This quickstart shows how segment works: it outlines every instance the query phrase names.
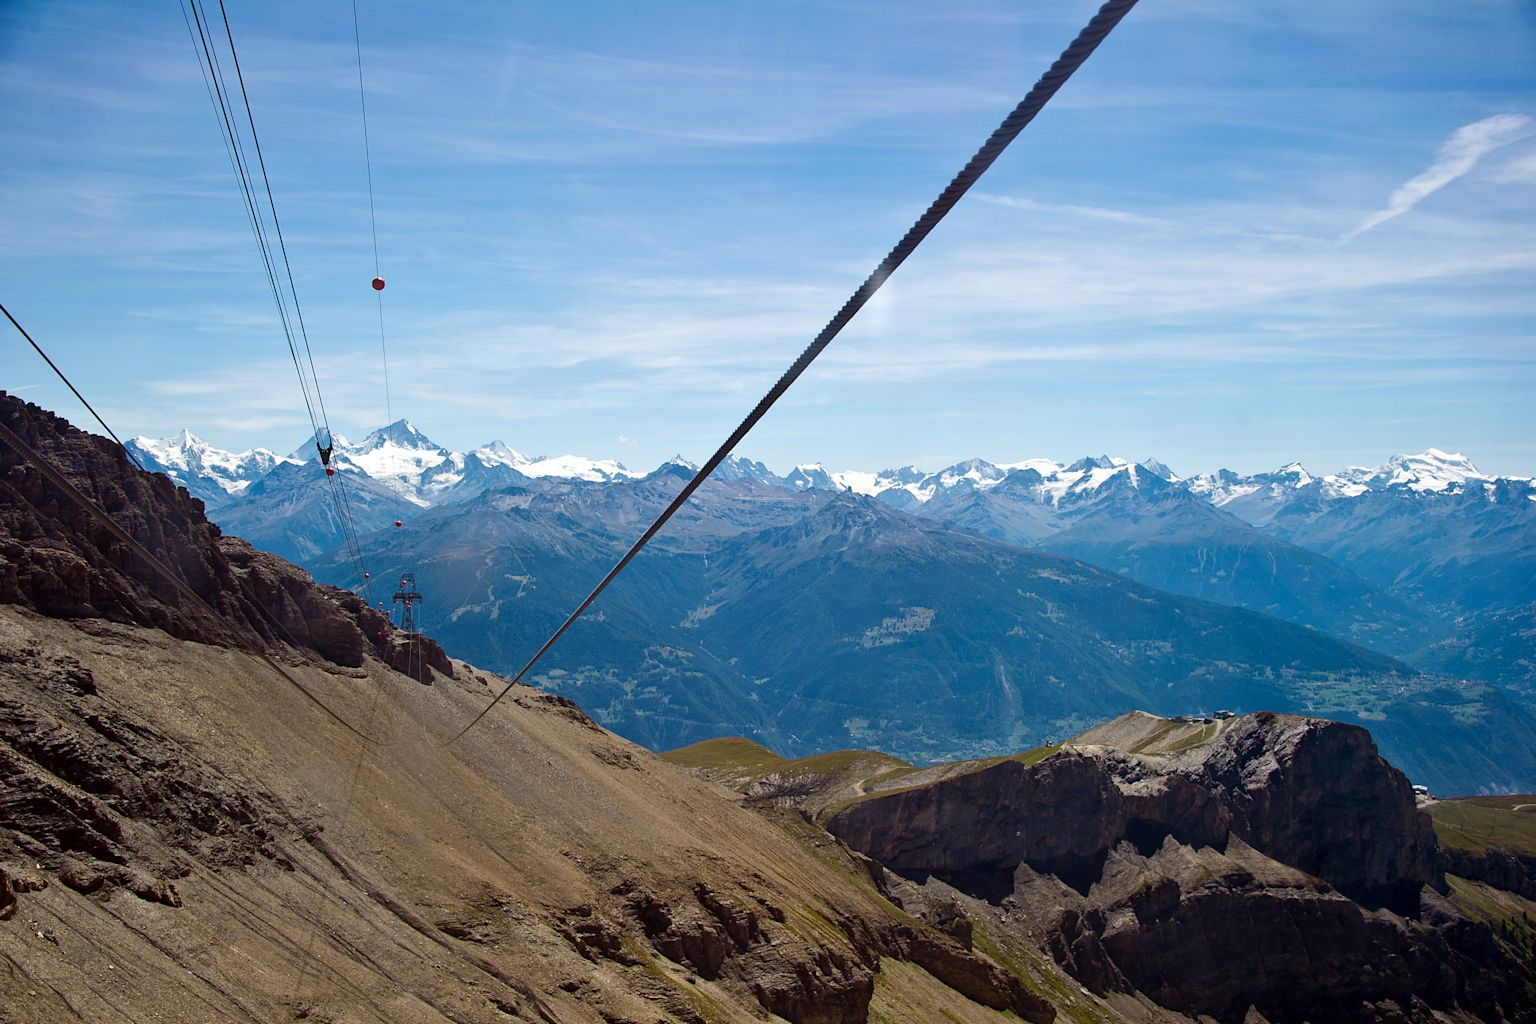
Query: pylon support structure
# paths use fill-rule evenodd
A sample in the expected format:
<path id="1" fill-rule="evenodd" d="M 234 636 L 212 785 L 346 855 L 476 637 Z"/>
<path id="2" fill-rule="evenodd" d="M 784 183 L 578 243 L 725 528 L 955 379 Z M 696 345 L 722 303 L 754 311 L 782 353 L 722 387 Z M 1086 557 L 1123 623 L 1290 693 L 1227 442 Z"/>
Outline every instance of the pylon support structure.
<path id="1" fill-rule="evenodd" d="M 413 573 L 401 573 L 400 588 L 391 598 L 395 604 L 401 606 L 399 628 L 407 634 L 414 634 L 418 632 L 415 621 L 414 608 L 424 600 L 423 596 L 417 589 Z"/>

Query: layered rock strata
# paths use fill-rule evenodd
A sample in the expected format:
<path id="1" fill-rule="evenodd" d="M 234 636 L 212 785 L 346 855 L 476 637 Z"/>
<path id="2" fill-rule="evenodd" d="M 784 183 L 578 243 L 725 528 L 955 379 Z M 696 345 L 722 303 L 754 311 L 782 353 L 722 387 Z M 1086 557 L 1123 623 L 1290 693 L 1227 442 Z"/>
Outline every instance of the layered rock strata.
<path id="1" fill-rule="evenodd" d="M 1417 811 L 1409 781 L 1379 757 L 1365 730 L 1332 722 L 1264 713 L 1191 726 L 1137 713 L 1095 730 L 1032 766 L 1009 759 L 928 784 L 860 799 L 829 814 L 827 828 L 846 842 L 909 880 L 936 879 L 1029 925 L 1025 932 L 1093 992 L 1138 991 L 1172 1010 L 1236 1022 L 1254 1008 L 1270 1022 L 1430 1020 L 1436 1011 L 1470 1010 L 1488 1019 L 1532 1020 L 1529 983 L 1479 926 L 1458 915 L 1440 896 L 1445 886 L 1428 817 Z"/>
<path id="2" fill-rule="evenodd" d="M 138 472 L 113 442 L 74 429 L 60 417 L 0 392 L 0 422 L 62 471 L 72 483 L 220 614 L 221 622 L 193 604 L 95 518 L 64 494 L 9 446 L 0 442 L 0 603 L 19 604 L 49 616 L 74 619 L 97 618 L 156 627 L 178 638 L 225 645 L 289 647 L 346 667 L 359 667 L 370 654 L 427 682 L 432 670 L 451 676 L 453 664 L 430 638 L 398 636 L 384 615 L 355 594 L 332 587 L 317 587 L 304 571 L 223 533 L 205 518 L 203 503 L 162 475 Z"/>

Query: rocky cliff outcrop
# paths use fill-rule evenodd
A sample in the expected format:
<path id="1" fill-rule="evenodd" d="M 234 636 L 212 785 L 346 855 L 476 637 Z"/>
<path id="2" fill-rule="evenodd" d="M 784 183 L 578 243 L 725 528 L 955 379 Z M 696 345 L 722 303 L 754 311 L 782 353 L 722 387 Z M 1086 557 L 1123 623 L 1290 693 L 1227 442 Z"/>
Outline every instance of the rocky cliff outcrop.
<path id="1" fill-rule="evenodd" d="M 153 554 L 223 618 L 221 623 L 183 596 L 109 530 L 56 487 L 7 444 L 0 443 L 0 603 L 18 604 L 56 618 L 97 618 L 156 627 L 178 638 L 232 646 L 283 645 L 315 654 L 336 665 L 357 667 L 368 652 L 426 682 L 432 678 L 425 666 L 450 676 L 453 666 L 439 646 L 428 638 L 399 639 L 384 615 L 350 592 L 316 585 L 302 570 L 224 534 L 204 517 L 203 503 L 162 475 L 138 472 L 114 443 L 78 430 L 45 410 L 0 392 L 0 420 Z"/>
<path id="2" fill-rule="evenodd" d="M 1136 713 L 1085 735 L 1035 764 L 1005 760 L 925 785 L 867 797 L 831 813 L 826 826 L 850 845 L 911 880 L 936 879 L 1032 924 L 1031 937 L 1094 992 L 1138 991 L 1177 1011 L 1238 1022 L 1254 1007 L 1269 1021 L 1429 1019 L 1436 1009 L 1472 1009 L 1490 1019 L 1532 1020 L 1525 983 L 1481 927 L 1459 916 L 1437 895 L 1444 887 L 1429 819 L 1416 810 L 1408 780 L 1379 757 L 1365 730 L 1327 721 L 1264 713 L 1220 723 L 1177 723 Z"/>
<path id="3" fill-rule="evenodd" d="M 1478 851 L 1442 847 L 1439 852 L 1439 864 L 1446 873 L 1486 883 L 1496 888 L 1511 892 L 1531 900 L 1536 900 L 1536 857 L 1504 849 L 1489 849 Z"/>
<path id="4" fill-rule="evenodd" d="M 923 1024 L 936 1019 L 1053 1021 L 1055 1009 L 1020 976 L 955 938 L 893 910 L 846 848 L 814 829 L 820 851 L 603 729 L 566 698 L 521 687 L 456 747 L 441 740 L 478 713 L 501 682 L 466 667 L 457 673 L 435 645 L 399 636 L 357 595 L 316 585 L 295 568 L 218 533 L 186 492 L 126 464 L 116 449 L 35 408 L 0 395 L 0 418 L 217 611 L 212 614 L 157 575 L 132 546 L 70 499 L 63 488 L 0 441 L 0 923 L 0 1019 L 394 1020 L 747 1023 L 773 1017 L 797 1024 Z M 442 685 L 417 687 L 390 667 Z M 266 657 L 286 662 L 283 686 Z"/>
<path id="5" fill-rule="evenodd" d="M 1151 853 L 1168 835 L 1184 845 L 1224 847 L 1233 834 L 1271 858 L 1321 878 L 1353 899 L 1413 912 L 1421 886 L 1443 884 L 1436 869 L 1433 831 L 1426 817 L 1417 812 L 1407 778 L 1380 758 L 1366 730 L 1316 719 L 1264 713 L 1234 719 L 1207 741 L 1165 755 L 1108 745 L 1092 732 L 1035 765 L 1009 760 L 935 784 L 871 797 L 848 806 L 829 818 L 828 828 L 853 846 L 898 871 L 963 876 L 1004 885 L 1021 862 L 1084 889 L 1099 878 L 1106 855 L 1123 839 Z M 1136 716 L 1150 724 L 1164 721 L 1149 715 Z"/>

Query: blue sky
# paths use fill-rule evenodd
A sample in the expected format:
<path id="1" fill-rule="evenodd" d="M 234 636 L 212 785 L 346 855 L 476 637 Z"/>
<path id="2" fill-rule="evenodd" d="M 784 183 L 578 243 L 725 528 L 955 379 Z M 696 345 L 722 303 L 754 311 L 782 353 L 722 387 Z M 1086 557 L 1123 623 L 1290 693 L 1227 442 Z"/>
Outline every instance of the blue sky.
<path id="1" fill-rule="evenodd" d="M 779 469 L 814 460 L 847 470 L 1094 453 L 1160 457 L 1177 471 L 1270 469 L 1297 457 L 1318 472 L 1432 446 L 1466 452 L 1487 471 L 1536 475 L 1536 4 L 1493 0 L 1372 2 L 1145 0 L 741 449 Z M 465 449 L 497 437 L 528 453 L 580 452 L 645 468 L 676 452 L 702 460 L 814 334 L 1095 9 L 1082 1 L 383 4 L 360 0 L 394 407 L 442 444 Z M 219 446 L 293 448 L 308 434 L 300 395 L 177 2 L 9 2 L 0 7 L 0 295 L 120 432 L 161 436 L 188 426 Z M 227 0 L 334 429 L 351 436 L 386 421 L 349 2 Z M 0 384 L 82 422 L 84 414 L 17 338 L 0 340 Z"/>

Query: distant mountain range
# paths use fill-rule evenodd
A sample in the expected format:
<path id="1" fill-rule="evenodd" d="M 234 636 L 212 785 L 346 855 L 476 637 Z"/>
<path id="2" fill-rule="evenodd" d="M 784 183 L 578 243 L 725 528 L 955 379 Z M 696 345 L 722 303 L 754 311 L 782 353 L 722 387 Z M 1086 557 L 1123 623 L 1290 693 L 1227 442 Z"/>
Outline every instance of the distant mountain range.
<path id="1" fill-rule="evenodd" d="M 1256 610 L 1413 660 L 1443 658 L 1429 648 L 1478 633 L 1483 616 L 1536 616 L 1536 486 L 1531 479 L 1483 475 L 1464 455 L 1434 450 L 1393 457 L 1381 466 L 1316 477 L 1296 462 L 1269 473 L 1243 476 L 1225 469 L 1182 479 L 1154 458 L 1138 463 L 1102 455 L 1064 464 L 1041 458 L 999 465 L 975 458 L 929 474 L 910 467 L 877 473 L 835 472 L 813 463 L 779 476 L 759 462 L 734 456 L 717 471 L 716 480 L 753 482 L 794 490 L 851 491 L 900 510 L 1011 543 L 1066 554 L 1169 592 Z M 277 553 L 304 561 L 341 546 L 342 529 L 325 489 L 317 487 L 312 440 L 284 458 L 262 448 L 239 454 L 218 450 L 186 431 L 168 439 L 135 438 L 128 443 L 147 467 L 164 472 L 202 499 L 221 524 Z M 529 457 L 498 441 L 462 454 L 437 445 L 404 419 L 352 443 L 335 438 L 334 461 L 366 518 L 378 523 L 536 478 L 607 483 L 645 477 L 617 462 L 576 456 Z M 1523 657 L 1468 660 L 1476 677 L 1536 690 L 1536 680 Z M 692 466 L 678 456 L 666 465 Z"/>
<path id="2" fill-rule="evenodd" d="M 727 732 L 749 735 L 793 754 L 857 744 L 924 760 L 997 753 L 1073 731 L 1133 706 L 1174 714 L 1217 705 L 1302 711 L 1362 721 L 1414 773 L 1450 790 L 1517 783 L 1507 766 L 1536 760 L 1529 720 L 1491 681 L 1536 709 L 1530 622 L 1536 605 L 1536 490 L 1530 480 L 1484 476 L 1465 457 L 1434 451 L 1318 478 L 1296 465 L 1249 477 L 1225 471 L 1182 479 L 1161 464 L 1098 456 L 1066 465 L 1043 459 L 1000 465 L 973 459 L 931 474 L 909 468 L 867 475 L 804 465 L 781 477 L 759 462 L 734 457 L 546 662 L 540 685 L 569 694 L 610 727 L 659 749 Z M 466 453 L 450 452 L 402 420 L 353 444 L 337 437 L 333 453 L 376 579 L 413 570 L 428 599 L 423 621 L 451 650 L 498 669 L 514 671 L 694 470 L 678 458 L 647 474 L 587 457 L 528 458 L 498 441 Z M 130 442 L 142 459 L 202 496 L 221 526 L 334 582 L 355 584 L 333 505 L 308 444 L 289 455 L 221 452 L 189 435 Z M 1413 664 L 1454 678 L 1419 675 Z"/>
<path id="3" fill-rule="evenodd" d="M 591 460 L 580 456 L 528 457 L 497 440 L 467 453 L 455 453 L 432 442 L 405 419 L 371 432 L 355 446 L 339 434 L 332 438 L 333 466 L 367 476 L 419 507 L 470 496 L 503 483 L 544 476 L 601 481 L 640 476 L 611 460 Z M 187 430 L 167 439 L 133 438 L 126 444 L 148 469 L 165 473 L 212 509 L 235 503 L 256 482 L 282 464 L 299 465 L 317 461 L 320 455 L 313 437 L 285 457 L 263 448 L 236 454 L 217 449 Z"/>

